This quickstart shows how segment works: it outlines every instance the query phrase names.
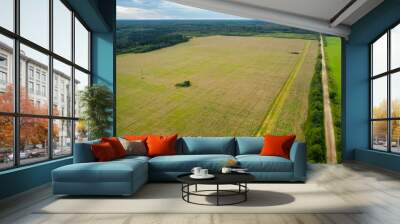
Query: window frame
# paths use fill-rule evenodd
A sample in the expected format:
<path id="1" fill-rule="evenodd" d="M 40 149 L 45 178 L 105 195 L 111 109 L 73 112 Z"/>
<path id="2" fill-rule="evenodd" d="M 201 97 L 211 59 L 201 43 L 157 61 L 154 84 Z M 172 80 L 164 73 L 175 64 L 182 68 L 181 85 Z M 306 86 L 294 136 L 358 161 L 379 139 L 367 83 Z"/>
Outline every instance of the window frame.
<path id="1" fill-rule="evenodd" d="M 12 31 L 0 26 L 0 34 L 13 40 L 14 47 L 12 57 L 13 57 L 12 72 L 13 70 L 14 87 L 13 112 L 4 112 L 0 111 L 0 116 L 10 116 L 13 120 L 13 166 L 10 167 L 0 168 L 0 172 L 6 170 L 15 169 L 19 167 L 27 166 L 52 160 L 56 160 L 71 156 L 73 155 L 75 139 L 75 124 L 80 118 L 74 116 L 75 108 L 71 108 L 72 112 L 70 116 L 59 116 L 53 115 L 53 59 L 57 60 L 71 67 L 71 83 L 75 83 L 75 69 L 87 74 L 89 78 L 88 86 L 92 86 L 92 73 L 91 69 L 92 61 L 91 53 L 92 45 L 91 41 L 92 35 L 92 31 L 81 17 L 72 8 L 65 0 L 58 0 L 63 4 L 71 11 L 71 16 L 70 20 L 71 24 L 71 58 L 68 59 L 54 52 L 53 37 L 53 24 L 54 19 L 53 15 L 53 0 L 49 0 L 49 48 L 47 49 L 39 45 L 20 35 L 20 0 L 13 0 L 14 19 L 14 30 Z M 49 112 L 45 115 L 21 113 L 20 108 L 20 57 L 20 45 L 22 44 L 48 56 L 49 60 L 48 67 L 48 85 L 45 86 L 47 92 Z M 40 161 L 31 163 L 21 164 L 20 157 L 20 119 L 25 117 L 28 118 L 43 118 L 47 119 L 48 125 L 48 134 L 47 138 L 48 146 L 48 157 Z M 71 139 L 71 154 L 54 157 L 53 153 L 54 151 L 53 143 L 53 121 L 62 120 L 71 121 L 72 128 Z M 88 47 L 89 66 L 87 70 L 75 63 L 75 18 L 81 23 L 88 32 Z M 73 95 L 72 99 L 72 106 L 75 102 L 75 89 L 73 84 L 70 91 Z M 36 80 L 36 70 L 33 70 L 34 80 Z M 30 80 L 30 74 L 26 73 L 27 81 Z"/>
<path id="2" fill-rule="evenodd" d="M 391 82 L 392 76 L 400 72 L 400 67 L 395 68 L 391 69 L 391 33 L 392 29 L 400 25 L 400 21 L 393 24 L 369 43 L 368 45 L 369 49 L 369 133 L 369 150 L 384 152 L 394 154 L 400 154 L 400 152 L 396 152 L 392 151 L 392 121 L 400 121 L 400 117 L 392 117 L 392 100 L 391 95 L 392 87 Z M 373 118 L 373 81 L 386 76 L 387 80 L 387 93 L 386 118 Z M 373 44 L 386 34 L 387 36 L 387 64 L 387 68 L 385 72 L 379 74 L 373 75 Z M 373 122 L 379 121 L 387 121 L 387 127 L 386 150 L 381 150 L 374 148 L 374 143 Z"/>

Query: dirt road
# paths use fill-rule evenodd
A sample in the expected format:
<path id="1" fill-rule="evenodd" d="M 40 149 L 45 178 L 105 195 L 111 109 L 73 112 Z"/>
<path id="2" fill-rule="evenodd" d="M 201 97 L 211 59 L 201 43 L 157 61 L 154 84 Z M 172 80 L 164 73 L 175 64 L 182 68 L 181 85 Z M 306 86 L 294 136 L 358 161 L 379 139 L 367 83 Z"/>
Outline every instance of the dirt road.
<path id="1" fill-rule="evenodd" d="M 329 91 L 329 82 L 327 70 L 326 65 L 326 60 L 324 50 L 324 46 L 323 42 L 322 35 L 320 35 L 320 46 L 321 50 L 322 76 L 323 96 L 324 114 L 324 123 L 325 135 L 326 151 L 327 149 L 326 156 L 326 160 L 328 164 L 337 164 L 336 150 L 336 146 L 334 128 L 332 115 L 330 102 Z"/>

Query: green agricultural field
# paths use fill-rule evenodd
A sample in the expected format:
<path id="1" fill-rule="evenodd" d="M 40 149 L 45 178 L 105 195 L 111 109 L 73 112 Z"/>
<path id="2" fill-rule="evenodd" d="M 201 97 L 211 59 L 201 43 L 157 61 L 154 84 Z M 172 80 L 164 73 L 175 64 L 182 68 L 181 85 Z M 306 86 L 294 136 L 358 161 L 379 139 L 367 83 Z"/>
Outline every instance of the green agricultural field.
<path id="1" fill-rule="evenodd" d="M 329 88 L 331 104 L 333 120 L 334 120 L 337 157 L 340 163 L 341 153 L 341 99 L 342 95 L 341 88 L 341 39 L 337 37 L 325 36 L 325 43 L 324 49 L 326 56 L 326 62 L 328 71 L 329 79 Z"/>
<path id="2" fill-rule="evenodd" d="M 270 131 L 275 134 L 282 135 L 293 133 L 297 133 L 297 139 L 304 141 L 305 137 L 303 131 L 303 125 L 307 118 L 308 108 L 308 99 L 310 87 L 310 83 L 313 77 L 315 64 L 318 56 L 318 46 L 319 46 L 317 41 L 311 42 L 308 50 L 305 55 L 304 61 L 298 71 L 296 77 L 288 91 L 287 96 L 277 116 L 277 120 Z"/>
<path id="3" fill-rule="evenodd" d="M 326 43 L 325 50 L 327 62 L 327 65 L 330 78 L 334 81 L 335 85 L 339 87 L 341 86 L 341 39 L 337 37 L 327 36 L 325 38 Z M 339 100 L 341 97 L 341 88 L 337 88 L 339 97 Z"/>
<path id="4" fill-rule="evenodd" d="M 284 100 L 277 107 L 272 117 L 279 120 L 271 129 L 283 133 L 293 132 L 303 139 L 302 124 L 306 118 L 308 89 L 314 69 L 318 47 L 317 41 L 313 40 L 260 37 L 210 36 L 206 37 L 193 38 L 188 42 L 150 52 L 138 54 L 124 54 L 117 56 L 117 129 L 118 135 L 134 133 L 139 134 L 157 133 L 162 134 L 178 133 L 180 135 L 193 136 L 206 135 L 211 136 L 244 135 L 255 135 L 263 125 L 277 96 L 282 95 Z M 190 81 L 190 85 L 184 88 L 174 86 L 187 80 Z M 286 93 L 282 94 L 283 89 Z"/>

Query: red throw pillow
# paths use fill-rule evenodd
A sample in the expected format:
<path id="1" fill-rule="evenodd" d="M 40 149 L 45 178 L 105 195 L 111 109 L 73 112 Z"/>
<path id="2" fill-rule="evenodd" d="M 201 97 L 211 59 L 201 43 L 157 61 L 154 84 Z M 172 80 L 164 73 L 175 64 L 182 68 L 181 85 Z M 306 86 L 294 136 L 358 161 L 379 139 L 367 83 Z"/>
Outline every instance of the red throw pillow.
<path id="1" fill-rule="evenodd" d="M 155 157 L 155 156 L 168 155 L 175 155 L 176 153 L 176 146 L 177 134 L 170 136 L 160 136 L 152 135 L 147 137 L 148 156 Z"/>
<path id="2" fill-rule="evenodd" d="M 123 138 L 130 141 L 136 141 L 138 140 L 143 141 L 145 142 L 147 138 L 147 136 L 141 136 L 129 135 L 125 135 Z"/>
<path id="3" fill-rule="evenodd" d="M 291 147 L 295 140 L 296 136 L 297 135 L 280 136 L 266 135 L 264 138 L 264 144 L 262 149 L 260 155 L 265 156 L 278 156 L 283 157 L 289 159 L 290 157 L 290 151 Z"/>
<path id="4" fill-rule="evenodd" d="M 104 161 L 109 161 L 117 158 L 117 155 L 116 157 L 115 152 L 111 144 L 107 142 L 103 142 L 103 143 L 96 144 L 92 144 L 91 147 L 91 149 L 97 161 L 103 162 Z"/>
<path id="5" fill-rule="evenodd" d="M 103 137 L 101 140 L 101 142 L 106 142 L 110 143 L 110 144 L 114 150 L 115 154 L 117 157 L 118 158 L 125 157 L 126 155 L 126 151 L 121 143 L 118 138 L 114 137 Z"/>

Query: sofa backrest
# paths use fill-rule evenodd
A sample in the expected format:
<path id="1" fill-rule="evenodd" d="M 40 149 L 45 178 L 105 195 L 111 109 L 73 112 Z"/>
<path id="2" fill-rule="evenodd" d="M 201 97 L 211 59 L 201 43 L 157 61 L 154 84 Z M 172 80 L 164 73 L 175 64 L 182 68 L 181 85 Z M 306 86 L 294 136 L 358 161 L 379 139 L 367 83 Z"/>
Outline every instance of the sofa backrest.
<path id="1" fill-rule="evenodd" d="M 258 154 L 260 153 L 264 143 L 264 138 L 262 137 L 236 137 L 236 155 L 251 154 Z"/>
<path id="2" fill-rule="evenodd" d="M 235 141 L 234 137 L 182 137 L 178 142 L 177 146 L 177 150 L 178 154 L 187 154 L 191 155 L 200 154 L 218 154 L 235 155 Z"/>
<path id="3" fill-rule="evenodd" d="M 190 155 L 203 154 L 223 154 L 235 156 L 235 155 L 254 154 L 259 154 L 263 146 L 265 138 L 261 137 L 193 137 L 182 137 L 178 138 L 176 146 L 177 150 L 177 154 L 186 154 Z M 91 144 L 96 144 L 100 142 L 100 140 L 94 140 L 81 143 L 75 143 L 74 152 L 73 159 L 74 157 L 74 163 L 93 162 L 96 160 L 91 150 Z"/>
<path id="4" fill-rule="evenodd" d="M 91 145 L 100 143 L 100 140 L 95 140 L 91 141 L 83 142 L 79 143 L 75 143 L 74 147 L 73 160 L 74 163 L 78 163 L 95 162 L 96 160 L 91 150 Z"/>

